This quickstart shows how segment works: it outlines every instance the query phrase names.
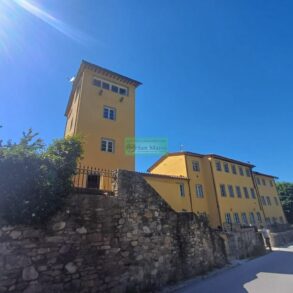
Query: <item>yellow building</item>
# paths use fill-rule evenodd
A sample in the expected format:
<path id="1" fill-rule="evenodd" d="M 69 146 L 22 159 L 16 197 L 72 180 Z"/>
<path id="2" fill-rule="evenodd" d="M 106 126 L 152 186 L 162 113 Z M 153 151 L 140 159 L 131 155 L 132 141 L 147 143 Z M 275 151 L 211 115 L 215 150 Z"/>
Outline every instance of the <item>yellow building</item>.
<path id="1" fill-rule="evenodd" d="M 275 179 L 278 177 L 257 172 L 253 172 L 257 188 L 260 198 L 260 202 L 262 206 L 264 213 L 265 219 L 267 224 L 277 224 L 275 223 L 282 224 L 287 223 L 287 221 L 280 201 L 275 182 Z"/>
<path id="2" fill-rule="evenodd" d="M 82 161 L 82 165 L 103 169 L 119 169 L 135 170 L 135 156 L 130 156 L 125 153 L 124 142 L 126 138 L 134 137 L 135 133 L 135 90 L 142 83 L 88 62 L 82 61 L 81 65 L 74 81 L 65 114 L 67 118 L 65 132 L 65 136 L 77 134 L 82 136 L 84 143 L 84 157 Z"/>
<path id="3" fill-rule="evenodd" d="M 177 152 L 168 154 L 164 156 L 147 170 L 152 174 L 174 176 L 186 178 L 185 188 L 185 192 L 183 197 L 181 190 L 175 187 L 176 183 L 172 180 L 174 188 L 172 189 L 170 182 L 168 189 L 158 176 L 155 183 L 151 180 L 145 179 L 161 194 L 166 193 L 162 197 L 177 211 L 191 211 L 199 215 L 205 215 L 208 219 L 211 226 L 216 227 L 228 224 L 256 225 L 257 226 L 264 224 L 266 208 L 260 203 L 259 191 L 255 183 L 252 170 L 253 166 L 251 164 L 212 154 L 208 155 L 204 155 L 188 152 Z M 284 217 L 281 204 L 275 212 L 274 217 Z M 168 190 L 173 190 L 168 195 Z"/>

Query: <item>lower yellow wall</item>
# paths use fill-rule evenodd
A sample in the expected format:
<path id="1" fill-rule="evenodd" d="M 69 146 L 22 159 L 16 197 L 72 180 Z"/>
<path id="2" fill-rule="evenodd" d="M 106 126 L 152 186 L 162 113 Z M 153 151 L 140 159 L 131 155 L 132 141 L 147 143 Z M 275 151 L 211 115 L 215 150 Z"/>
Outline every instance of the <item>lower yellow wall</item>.
<path id="1" fill-rule="evenodd" d="M 144 178 L 159 194 L 170 206 L 171 208 L 177 212 L 191 212 L 190 198 L 188 184 L 188 180 L 173 178 L 168 178 L 145 175 Z M 184 184 L 185 196 L 180 196 L 180 190 L 179 186 L 180 182 Z"/>

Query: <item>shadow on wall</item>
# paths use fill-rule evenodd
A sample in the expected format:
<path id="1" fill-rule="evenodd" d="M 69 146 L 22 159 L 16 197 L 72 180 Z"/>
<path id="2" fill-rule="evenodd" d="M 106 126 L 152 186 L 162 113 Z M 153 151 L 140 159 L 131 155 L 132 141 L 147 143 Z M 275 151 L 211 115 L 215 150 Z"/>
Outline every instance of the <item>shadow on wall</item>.
<path id="1" fill-rule="evenodd" d="M 175 292 L 187 293 L 202 292 L 231 292 L 236 293 L 259 292 L 291 292 L 293 276 L 293 251 L 276 251 L 267 255 L 252 260 L 244 264 L 219 274 L 200 282 L 196 281 L 189 283 L 189 286 Z M 287 291 L 282 291 L 283 287 L 281 286 L 285 286 Z M 278 277 L 273 275 L 278 274 Z"/>

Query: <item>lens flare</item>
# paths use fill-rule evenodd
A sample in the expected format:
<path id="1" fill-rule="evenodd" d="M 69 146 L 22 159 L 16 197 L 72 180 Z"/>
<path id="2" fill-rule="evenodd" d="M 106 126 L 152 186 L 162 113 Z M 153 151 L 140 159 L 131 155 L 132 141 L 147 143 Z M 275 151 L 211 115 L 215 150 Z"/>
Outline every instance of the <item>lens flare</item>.
<path id="1" fill-rule="evenodd" d="M 59 32 L 72 39 L 79 42 L 85 42 L 92 41 L 94 40 L 87 35 L 77 30 L 72 28 L 68 25 L 47 12 L 34 4 L 33 4 L 27 0 L 12 0 L 13 2 L 31 14 L 44 22 L 55 29 Z"/>

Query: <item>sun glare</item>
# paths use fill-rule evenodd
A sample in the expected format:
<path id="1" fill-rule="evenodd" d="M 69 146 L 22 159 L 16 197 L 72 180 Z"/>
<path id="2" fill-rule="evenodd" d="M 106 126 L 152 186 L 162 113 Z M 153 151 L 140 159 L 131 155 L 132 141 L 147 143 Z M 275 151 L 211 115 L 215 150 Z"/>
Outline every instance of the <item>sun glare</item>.
<path id="1" fill-rule="evenodd" d="M 31 1 L 25 0 L 0 0 L 0 51 L 3 51 L 8 54 L 9 52 L 8 44 L 11 38 L 16 38 L 18 34 L 21 38 L 21 33 L 17 30 L 21 28 L 20 20 L 30 16 L 37 18 L 48 25 L 53 28 L 60 33 L 68 37 L 73 40 L 78 42 L 83 43 L 93 42 L 94 40 L 87 35 L 71 27 L 42 8 Z"/>

